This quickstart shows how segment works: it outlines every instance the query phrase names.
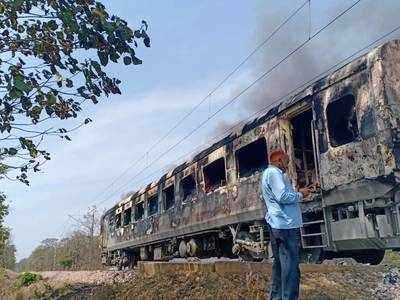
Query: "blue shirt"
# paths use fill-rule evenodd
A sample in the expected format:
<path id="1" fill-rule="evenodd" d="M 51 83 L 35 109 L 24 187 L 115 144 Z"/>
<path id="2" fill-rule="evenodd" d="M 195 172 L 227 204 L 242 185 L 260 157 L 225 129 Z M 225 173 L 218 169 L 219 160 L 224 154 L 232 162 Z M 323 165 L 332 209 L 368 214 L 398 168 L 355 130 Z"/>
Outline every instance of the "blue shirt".
<path id="1" fill-rule="evenodd" d="M 300 228 L 302 225 L 302 216 L 299 203 L 303 198 L 302 194 L 294 190 L 286 174 L 281 171 L 282 170 L 270 164 L 267 169 L 263 173 L 261 180 L 261 189 L 263 198 L 266 204 L 267 212 L 265 217 L 268 224 L 275 229 L 285 229 Z"/>

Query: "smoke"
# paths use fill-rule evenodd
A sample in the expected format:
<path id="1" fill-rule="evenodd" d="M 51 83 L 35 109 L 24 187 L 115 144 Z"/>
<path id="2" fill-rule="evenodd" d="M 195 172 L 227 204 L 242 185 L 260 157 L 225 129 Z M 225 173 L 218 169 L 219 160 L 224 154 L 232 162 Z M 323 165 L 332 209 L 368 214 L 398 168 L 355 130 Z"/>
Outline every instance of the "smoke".
<path id="1" fill-rule="evenodd" d="M 227 132 L 233 127 L 233 122 L 232 122 L 225 120 L 220 120 L 217 124 L 214 129 L 214 136 L 217 137 L 221 137 L 221 135 L 228 134 Z"/>
<path id="2" fill-rule="evenodd" d="M 364 46 L 370 41 L 400 25 L 398 21 L 398 14 L 400 10 L 400 1 L 391 0 L 389 1 L 364 1 L 350 11 L 319 36 L 287 60 L 251 90 L 241 101 L 241 108 L 249 112 L 255 112 L 274 102 L 301 84 L 310 80 L 330 67 Z M 272 40 L 268 44 L 253 61 L 253 77 L 257 77 L 283 58 L 347 7 L 355 1 L 342 1 L 339 5 L 336 1 L 332 6 L 327 6 L 321 11 L 321 5 L 315 4 L 316 7 L 311 6 L 311 22 L 310 24 L 308 5 Z M 280 6 L 274 11 L 267 13 L 260 25 L 260 29 L 256 36 L 257 42 L 263 40 L 285 17 L 294 7 Z M 400 38 L 400 33 L 389 38 Z"/>

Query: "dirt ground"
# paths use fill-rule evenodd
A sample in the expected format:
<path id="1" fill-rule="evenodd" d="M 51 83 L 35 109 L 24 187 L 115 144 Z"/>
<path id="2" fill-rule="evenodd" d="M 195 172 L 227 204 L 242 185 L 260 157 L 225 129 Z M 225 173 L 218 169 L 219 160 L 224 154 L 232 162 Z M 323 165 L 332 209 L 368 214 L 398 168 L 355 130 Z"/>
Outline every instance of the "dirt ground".
<path id="1" fill-rule="evenodd" d="M 264 299 L 267 292 L 267 284 L 270 279 L 270 272 L 263 271 L 259 268 L 251 269 L 242 268 L 230 269 L 223 273 L 215 271 L 182 268 L 166 272 L 158 272 L 149 275 L 139 268 L 132 271 L 84 271 L 70 272 L 66 271 L 46 272 L 41 272 L 43 279 L 27 287 L 19 287 L 14 283 L 18 280 L 17 273 L 7 271 L 0 281 L 0 299 L 164 299 Z M 325 265 L 309 265 L 302 269 L 301 286 L 301 299 L 400 299 L 400 266 L 390 263 L 384 263 L 379 266 L 369 266 L 344 262 L 340 262 L 338 266 L 330 263 Z"/>

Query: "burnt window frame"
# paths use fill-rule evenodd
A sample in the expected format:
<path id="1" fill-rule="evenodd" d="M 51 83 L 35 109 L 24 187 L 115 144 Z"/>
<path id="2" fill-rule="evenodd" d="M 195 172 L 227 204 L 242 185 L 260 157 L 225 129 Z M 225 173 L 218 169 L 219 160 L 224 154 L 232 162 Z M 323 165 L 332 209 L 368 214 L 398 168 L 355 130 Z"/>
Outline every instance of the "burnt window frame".
<path id="1" fill-rule="evenodd" d="M 134 216 L 133 215 L 134 219 L 134 222 L 137 222 L 144 219 L 145 217 L 145 205 L 143 200 L 139 201 L 133 204 L 134 208 L 133 212 Z M 136 218 L 137 212 L 137 206 L 140 204 L 142 204 L 143 208 L 143 212 L 141 218 L 139 219 Z"/>
<path id="2" fill-rule="evenodd" d="M 337 148 L 343 146 L 344 146 L 353 142 L 360 141 L 361 137 L 361 134 L 359 126 L 359 121 L 357 111 L 357 100 L 358 102 L 357 96 L 353 93 L 348 93 L 342 95 L 342 96 L 332 99 L 330 99 L 325 109 L 326 129 L 326 136 L 328 143 L 331 148 Z M 332 144 L 331 135 L 330 124 L 329 119 L 328 110 L 330 106 L 331 105 L 340 101 L 348 97 L 352 97 L 354 101 L 355 116 L 357 127 L 357 136 L 354 137 L 354 139 L 345 143 L 334 145 Z"/>
<path id="3" fill-rule="evenodd" d="M 132 222 L 132 206 L 126 209 L 125 208 L 123 212 L 122 223 L 121 221 L 122 226 L 121 227 L 129 226 Z M 126 218 L 126 211 L 127 211 L 130 210 L 130 218 L 128 223 L 125 222 Z"/>
<path id="4" fill-rule="evenodd" d="M 182 200 L 182 202 L 186 202 L 184 201 L 191 195 L 198 193 L 198 184 L 197 180 L 196 171 L 193 171 L 187 175 L 182 177 L 179 182 L 180 196 Z M 190 176 L 191 176 L 192 176 L 194 180 L 195 185 L 194 192 L 190 194 L 185 198 L 184 195 L 184 190 L 182 184 L 184 179 Z"/>
<path id="5" fill-rule="evenodd" d="M 116 213 L 115 216 L 115 228 L 118 229 L 122 227 L 122 212 L 118 212 L 120 213 Z"/>
<path id="6" fill-rule="evenodd" d="M 227 170 L 226 165 L 227 167 L 227 161 L 225 156 L 222 156 L 202 166 L 201 169 L 203 181 L 203 188 L 205 193 L 207 194 L 213 192 L 218 189 L 220 188 L 228 185 L 228 177 Z M 204 171 L 205 168 L 219 160 L 222 159 L 224 163 L 225 184 L 226 185 L 221 185 L 214 189 L 208 192 L 206 190 L 205 178 L 206 178 Z"/>
<path id="7" fill-rule="evenodd" d="M 161 193 L 162 194 L 162 198 L 163 210 L 164 212 L 169 210 L 173 208 L 176 204 L 177 199 L 176 196 L 176 191 L 175 182 L 172 182 L 174 183 L 167 185 L 169 186 L 164 186 Z M 165 195 L 166 194 L 165 191 L 166 190 L 172 187 L 173 187 L 173 204 L 169 207 L 167 209 L 167 203 Z"/>
<path id="8" fill-rule="evenodd" d="M 148 217 L 156 215 L 160 213 L 159 203 L 159 199 L 157 191 L 156 193 L 151 196 L 147 195 L 147 215 Z M 157 208 L 156 212 L 152 213 L 151 214 L 150 205 L 150 200 L 151 200 L 156 198 Z"/>
<path id="9" fill-rule="evenodd" d="M 268 149 L 267 140 L 265 136 L 259 136 L 259 137 L 253 140 L 245 145 L 238 148 L 234 150 L 234 156 L 236 171 L 236 175 L 238 179 L 246 178 L 254 176 L 257 172 L 262 172 L 262 170 L 254 172 L 249 175 L 245 176 L 241 176 L 240 174 L 239 161 L 237 154 L 237 152 L 241 151 L 242 150 L 252 144 L 259 141 L 260 140 L 264 140 L 265 144 L 265 164 L 265 168 L 267 168 L 269 163 L 268 158 Z"/>

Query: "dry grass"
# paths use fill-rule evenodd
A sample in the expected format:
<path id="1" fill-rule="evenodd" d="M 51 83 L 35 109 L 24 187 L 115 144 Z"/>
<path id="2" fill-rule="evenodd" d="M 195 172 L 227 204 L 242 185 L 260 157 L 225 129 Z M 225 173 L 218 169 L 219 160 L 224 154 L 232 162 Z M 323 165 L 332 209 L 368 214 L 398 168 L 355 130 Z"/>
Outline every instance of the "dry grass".
<path id="1" fill-rule="evenodd" d="M 259 272 L 223 275 L 213 272 L 192 272 L 163 273 L 148 278 L 137 274 L 128 282 L 122 282 L 114 284 L 106 281 L 101 284 L 84 282 L 80 283 L 68 284 L 53 280 L 44 279 L 28 287 L 21 287 L 12 291 L 12 297 L 0 298 L 1 299 L 103 299 L 111 300 L 116 299 L 264 299 L 268 289 L 267 285 L 270 280 L 270 275 Z M 374 291 L 378 285 L 382 283 L 382 273 L 385 269 L 384 265 L 378 267 L 357 265 L 340 268 L 325 268 L 320 267 L 303 272 L 301 280 L 301 299 L 375 299 Z M 7 286 L 12 287 L 17 277 L 15 273 L 10 273 L 7 280 L 0 281 L 0 287 Z M 400 262 L 400 257 L 395 252 L 386 256 L 386 264 L 394 265 Z"/>

